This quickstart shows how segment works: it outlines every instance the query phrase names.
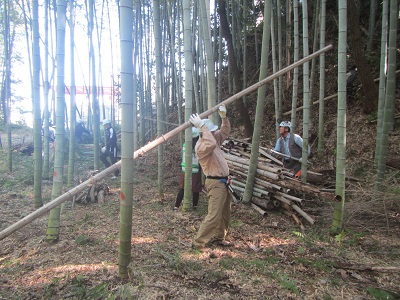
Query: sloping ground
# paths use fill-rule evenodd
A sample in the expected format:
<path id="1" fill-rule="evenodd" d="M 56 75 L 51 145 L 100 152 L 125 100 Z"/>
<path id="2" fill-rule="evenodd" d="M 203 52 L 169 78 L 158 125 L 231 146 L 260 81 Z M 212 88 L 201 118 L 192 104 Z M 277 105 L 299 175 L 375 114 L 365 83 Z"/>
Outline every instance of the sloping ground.
<path id="1" fill-rule="evenodd" d="M 216 248 L 204 253 L 191 250 L 191 242 L 207 210 L 205 194 L 201 194 L 199 210 L 186 213 L 174 212 L 172 208 L 178 188 L 179 161 L 180 150 L 175 139 L 166 145 L 165 170 L 165 202 L 159 202 L 157 184 L 157 160 L 154 152 L 138 161 L 136 167 L 133 219 L 132 254 L 129 279 L 123 280 L 118 277 L 119 181 L 105 179 L 110 184 L 111 192 L 105 204 L 79 205 L 72 209 L 67 204 L 62 215 L 60 242 L 51 245 L 44 241 L 48 216 L 40 218 L 0 242 L 0 299 L 394 299 L 400 297 L 400 271 L 388 269 L 400 265 L 400 227 L 399 208 L 392 196 L 386 196 L 386 203 L 358 187 L 358 181 L 351 187 L 359 192 L 349 200 L 346 221 L 346 232 L 332 237 L 329 232 L 333 209 L 332 204 L 308 198 L 303 209 L 317 220 L 314 226 L 307 225 L 303 233 L 289 217 L 278 211 L 272 212 L 264 218 L 249 207 L 239 204 L 233 205 L 230 240 L 235 244 L 232 248 Z M 0 224 L 1 230 L 34 210 L 32 203 L 32 186 L 15 176 L 4 173 L 0 177 L 2 185 L 0 197 Z M 15 174 L 23 169 L 30 174 L 31 157 L 20 157 Z M 376 270 L 357 270 L 356 267 L 381 267 Z M 51 186 L 45 184 L 44 193 L 49 193 Z"/>

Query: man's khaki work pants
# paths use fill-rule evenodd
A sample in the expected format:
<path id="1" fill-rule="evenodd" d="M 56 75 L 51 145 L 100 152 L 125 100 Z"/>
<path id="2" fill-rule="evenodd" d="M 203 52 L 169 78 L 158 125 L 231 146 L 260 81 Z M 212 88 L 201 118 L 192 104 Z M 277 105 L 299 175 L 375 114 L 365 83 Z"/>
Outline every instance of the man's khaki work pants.
<path id="1" fill-rule="evenodd" d="M 194 241 L 194 246 L 205 246 L 207 243 L 215 241 L 223 241 L 228 233 L 230 218 L 232 197 L 226 185 L 218 179 L 206 179 L 205 186 L 208 198 L 208 213 L 201 225 Z"/>

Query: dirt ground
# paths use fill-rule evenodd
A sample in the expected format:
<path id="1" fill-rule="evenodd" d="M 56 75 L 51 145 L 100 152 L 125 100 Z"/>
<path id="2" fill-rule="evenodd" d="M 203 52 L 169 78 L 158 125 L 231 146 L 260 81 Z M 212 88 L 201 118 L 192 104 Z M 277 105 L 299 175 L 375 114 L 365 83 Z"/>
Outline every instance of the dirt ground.
<path id="1" fill-rule="evenodd" d="M 302 208 L 317 221 L 313 226 L 302 220 L 306 230 L 302 231 L 282 210 L 272 211 L 264 217 L 250 207 L 240 203 L 233 204 L 230 239 L 234 246 L 229 248 L 213 247 L 207 253 L 191 250 L 191 242 L 207 210 L 206 194 L 201 193 L 199 210 L 182 213 L 172 210 L 178 186 L 180 151 L 176 140 L 166 144 L 165 167 L 165 200 L 159 201 L 157 183 L 157 161 L 155 152 L 136 162 L 135 168 L 132 237 L 132 259 L 129 269 L 129 279 L 118 278 L 119 179 L 104 179 L 110 188 L 106 203 L 77 204 L 73 208 L 70 202 L 66 203 L 61 216 L 60 240 L 56 243 L 47 243 L 45 239 L 48 215 L 41 217 L 0 242 L 0 299 L 358 299 L 400 299 L 400 216 L 398 187 L 388 194 L 371 193 L 359 180 L 349 184 L 349 189 L 354 191 L 346 204 L 345 230 L 340 235 L 331 235 L 328 230 L 332 222 L 333 203 L 307 197 Z M 0 230 L 4 229 L 33 211 L 32 157 L 16 154 L 14 173 L 0 173 Z M 44 182 L 43 196 L 48 201 L 51 190 L 51 182 Z M 82 176 L 90 166 L 81 161 L 76 172 Z M 2 153 L 2 170 L 5 170 L 6 153 Z"/>

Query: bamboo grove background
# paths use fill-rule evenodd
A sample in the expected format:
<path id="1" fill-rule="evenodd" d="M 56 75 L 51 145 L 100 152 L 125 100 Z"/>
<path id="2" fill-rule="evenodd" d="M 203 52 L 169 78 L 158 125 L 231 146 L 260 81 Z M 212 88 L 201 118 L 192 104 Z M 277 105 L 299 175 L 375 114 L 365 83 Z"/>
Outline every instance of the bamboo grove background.
<path id="1" fill-rule="evenodd" d="M 252 157 L 243 200 L 248 203 L 254 183 L 255 166 L 266 109 L 274 110 L 275 136 L 262 137 L 269 140 L 278 137 L 278 122 L 286 118 L 283 109 L 288 105 L 292 108 L 290 114 L 294 132 L 301 132 L 304 140 L 303 157 L 307 154 L 310 130 L 318 131 L 318 155 L 323 156 L 324 101 L 331 96 L 337 100 L 336 193 L 341 200 L 335 207 L 332 229 L 341 230 L 345 203 L 346 121 L 347 90 L 346 83 L 348 68 L 356 63 L 361 84 L 362 109 L 366 115 L 377 111 L 378 121 L 375 157 L 376 171 L 376 189 L 380 188 L 385 176 L 389 132 L 393 129 L 395 108 L 398 0 L 344 1 L 269 0 L 263 1 L 235 0 L 168 1 L 164 0 L 142 1 L 93 1 L 54 0 L 34 1 L 17 0 L 13 1 L 1 1 L 1 30 L 3 38 L 1 42 L 1 121 L 7 132 L 7 145 L 12 145 L 11 107 L 22 105 L 14 90 L 20 87 L 12 66 L 19 60 L 27 57 L 30 76 L 35 149 L 34 202 L 37 209 L 43 205 L 41 190 L 42 179 L 53 177 L 52 200 L 62 195 L 64 181 L 71 188 L 74 179 L 75 149 L 74 131 L 76 120 L 85 116 L 86 125 L 92 132 L 94 145 L 99 145 L 102 141 L 100 120 L 110 117 L 114 126 L 121 131 L 121 150 L 120 269 L 120 276 L 127 276 L 127 265 L 129 264 L 133 190 L 133 152 L 154 139 L 162 136 L 179 124 L 184 124 L 193 112 L 203 112 L 290 64 L 331 43 L 335 49 L 273 80 L 273 93 L 268 95 L 266 86 L 259 87 L 256 98 L 248 94 L 234 102 L 235 126 L 241 127 L 244 137 L 252 137 Z M 59 240 L 60 206 L 50 211 L 46 239 Z M 49 161 L 48 124 L 50 118 L 56 122 L 56 142 L 53 170 Z M 87 101 L 79 108 L 76 103 L 76 79 L 79 68 L 85 76 L 84 91 Z M 158 187 L 160 199 L 164 197 L 163 144 L 158 146 Z M 191 191 L 190 176 L 187 176 L 183 209 L 189 209 Z M 190 127 L 180 138 L 180 144 L 186 143 L 186 149 L 192 149 Z M 333 66 L 337 69 L 333 82 L 326 82 L 325 70 Z M 94 168 L 99 169 L 99 148 L 94 147 Z M 8 146 L 8 170 L 12 171 L 12 147 Z M 25 38 L 26 52 L 21 54 L 17 41 Z M 86 43 L 87 53 L 77 52 L 77 44 Z M 111 85 L 111 97 L 104 97 L 103 87 Z M 307 180 L 307 163 L 302 164 L 303 181 Z M 379 88 L 373 82 L 372 73 L 379 74 Z M 85 41 L 74 39 L 77 33 L 85 32 Z M 296 119 L 296 111 L 302 105 L 302 120 Z M 328 95 L 325 89 L 328 85 L 335 90 L 335 95 Z M 87 57 L 87 65 L 80 64 L 79 56 Z M 104 70 L 104 61 L 111 61 L 110 70 Z M 107 116 L 105 105 L 112 107 Z M 188 162 L 191 157 L 190 151 L 186 151 Z M 210 116 L 217 123 L 216 113 Z M 41 132 L 42 124 L 45 130 L 43 138 Z M 111 76 L 111 84 L 104 79 Z"/>

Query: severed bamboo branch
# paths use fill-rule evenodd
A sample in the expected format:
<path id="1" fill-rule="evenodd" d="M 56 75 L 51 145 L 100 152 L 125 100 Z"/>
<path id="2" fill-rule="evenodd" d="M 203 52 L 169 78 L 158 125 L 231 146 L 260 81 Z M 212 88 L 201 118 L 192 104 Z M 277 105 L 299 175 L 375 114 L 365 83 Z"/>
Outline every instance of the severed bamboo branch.
<path id="1" fill-rule="evenodd" d="M 0 240 L 1 240 L 30 223 L 64 202 L 72 198 L 85 189 L 87 184 L 103 179 L 103 178 L 121 168 L 121 161 L 118 162 L 109 167 L 96 175 L 48 203 L 42 207 L 0 232 Z M 297 67 L 298 67 L 318 56 L 332 49 L 333 45 L 329 45 L 284 68 L 247 88 L 232 96 L 210 109 L 200 114 L 200 118 L 205 118 L 218 111 L 220 105 L 224 105 L 227 106 L 237 100 L 242 98 L 248 94 L 255 91 L 262 86 L 276 79 Z M 177 135 L 184 130 L 191 127 L 193 125 L 188 121 L 183 124 L 163 135 L 137 150 L 133 154 L 133 160 L 143 155 L 157 146 L 162 144 Z"/>

